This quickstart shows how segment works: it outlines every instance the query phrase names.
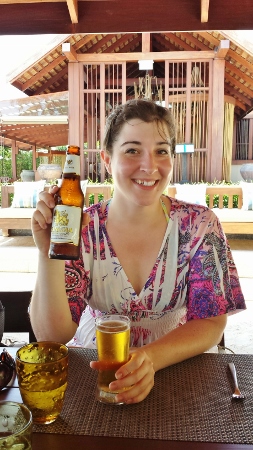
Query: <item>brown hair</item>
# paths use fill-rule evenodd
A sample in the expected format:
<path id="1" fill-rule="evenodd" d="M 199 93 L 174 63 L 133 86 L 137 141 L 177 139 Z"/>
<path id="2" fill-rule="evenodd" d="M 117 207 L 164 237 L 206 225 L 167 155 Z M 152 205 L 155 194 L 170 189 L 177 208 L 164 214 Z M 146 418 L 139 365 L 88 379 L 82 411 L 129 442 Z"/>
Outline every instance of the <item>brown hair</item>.
<path id="1" fill-rule="evenodd" d="M 109 116 L 106 122 L 105 134 L 103 144 L 103 148 L 110 154 L 112 154 L 112 148 L 124 124 L 133 119 L 138 118 L 147 123 L 155 121 L 162 126 L 167 126 L 171 143 L 171 153 L 174 154 L 175 146 L 175 131 L 174 120 L 171 111 L 167 108 L 161 106 L 149 100 L 143 99 L 128 100 L 125 104 L 118 105 L 114 111 Z"/>

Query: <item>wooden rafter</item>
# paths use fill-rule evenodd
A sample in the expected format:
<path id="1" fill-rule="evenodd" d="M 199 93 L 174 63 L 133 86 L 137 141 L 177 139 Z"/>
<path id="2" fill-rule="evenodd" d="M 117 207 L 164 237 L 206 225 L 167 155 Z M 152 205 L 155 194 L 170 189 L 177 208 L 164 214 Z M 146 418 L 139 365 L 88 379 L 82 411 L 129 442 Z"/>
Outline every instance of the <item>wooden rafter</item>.
<path id="1" fill-rule="evenodd" d="M 208 22 L 209 6 L 209 0 L 201 0 L 201 22 L 204 23 Z"/>
<path id="2" fill-rule="evenodd" d="M 216 58 L 225 58 L 228 52 L 230 44 L 229 40 L 221 40 L 219 43 L 218 47 L 216 49 Z"/>
<path id="3" fill-rule="evenodd" d="M 18 4 L 37 3 L 42 3 L 42 2 L 46 3 L 51 2 L 51 3 L 62 2 L 66 1 L 69 12 L 72 24 L 73 23 L 78 23 L 78 0 L 0 0 L 0 5 L 9 4 Z"/>
<path id="4" fill-rule="evenodd" d="M 69 42 L 62 44 L 62 51 L 66 56 L 70 62 L 77 62 L 77 54 L 74 49 Z"/>
<path id="5" fill-rule="evenodd" d="M 72 23 L 78 23 L 78 0 L 67 0 L 67 3 Z"/>

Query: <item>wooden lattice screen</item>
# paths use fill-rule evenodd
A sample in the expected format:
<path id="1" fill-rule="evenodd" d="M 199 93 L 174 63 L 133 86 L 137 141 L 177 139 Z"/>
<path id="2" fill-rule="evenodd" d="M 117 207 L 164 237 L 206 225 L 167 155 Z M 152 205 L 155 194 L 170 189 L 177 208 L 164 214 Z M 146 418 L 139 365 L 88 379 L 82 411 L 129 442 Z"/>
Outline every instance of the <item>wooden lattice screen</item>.
<path id="1" fill-rule="evenodd" d="M 187 180 L 192 183 L 206 181 L 208 160 L 211 143 L 210 137 L 213 111 L 211 99 L 212 93 L 213 59 L 200 59 L 195 61 L 189 60 L 164 61 L 165 71 L 165 76 L 162 87 L 164 97 L 161 101 L 171 108 L 176 124 L 178 143 L 194 143 L 194 154 L 187 156 Z M 103 182 L 107 176 L 103 164 L 100 160 L 101 141 L 103 137 L 106 118 L 117 105 L 126 101 L 127 84 L 126 75 L 126 63 L 101 62 L 96 64 L 90 63 L 83 64 L 83 90 L 84 112 L 84 144 L 86 151 L 84 169 L 85 177 L 97 182 Z M 225 119 L 223 157 L 223 172 L 225 179 L 229 178 L 229 165 L 231 160 L 230 147 L 230 141 L 233 132 L 231 122 L 232 107 L 225 105 Z M 182 178 L 182 155 L 176 155 L 174 165 L 172 182 L 180 182 Z M 158 77 L 157 84 L 161 83 Z"/>
<path id="2" fill-rule="evenodd" d="M 103 137 L 105 122 L 106 118 L 117 104 L 120 104 L 126 100 L 126 67 L 125 63 L 101 63 L 99 64 L 87 64 L 83 66 L 84 74 L 84 145 L 87 150 L 85 157 L 85 165 L 84 169 L 86 178 L 90 178 L 94 182 L 103 182 L 107 175 L 104 170 L 104 166 L 100 159 L 101 142 Z"/>
<path id="3" fill-rule="evenodd" d="M 166 61 L 165 67 L 168 72 L 169 85 L 168 86 L 168 103 L 172 110 L 175 120 L 177 131 L 177 143 L 193 143 L 195 150 L 194 155 L 187 155 L 188 175 L 189 182 L 205 181 L 206 177 L 206 153 L 208 149 L 208 133 L 209 111 L 208 106 L 210 61 L 190 61 L 172 62 Z M 180 182 L 182 179 L 182 155 L 176 155 L 174 165 L 173 178 L 172 182 Z"/>
<path id="4" fill-rule="evenodd" d="M 242 119 L 236 123 L 236 128 L 235 139 L 233 143 L 234 144 L 233 149 L 233 163 L 237 164 L 252 163 L 253 159 L 253 118 L 251 112 L 248 118 Z"/>

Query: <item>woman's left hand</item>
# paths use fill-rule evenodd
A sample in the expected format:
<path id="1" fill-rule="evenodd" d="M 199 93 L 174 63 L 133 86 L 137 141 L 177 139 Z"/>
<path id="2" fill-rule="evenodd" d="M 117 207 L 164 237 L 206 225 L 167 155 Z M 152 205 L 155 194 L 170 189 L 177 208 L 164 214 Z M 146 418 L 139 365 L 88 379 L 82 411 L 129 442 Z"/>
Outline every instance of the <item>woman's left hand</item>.
<path id="1" fill-rule="evenodd" d="M 130 351 L 130 357 L 129 361 L 118 369 L 115 375 L 116 381 L 111 382 L 109 386 L 112 391 L 127 389 L 116 395 L 116 402 L 122 402 L 128 404 L 141 402 L 142 400 L 146 398 L 154 385 L 154 377 L 155 373 L 153 367 L 153 363 L 143 348 L 136 348 Z M 99 361 L 92 361 L 89 366 L 94 369 L 99 369 L 100 364 Z"/>

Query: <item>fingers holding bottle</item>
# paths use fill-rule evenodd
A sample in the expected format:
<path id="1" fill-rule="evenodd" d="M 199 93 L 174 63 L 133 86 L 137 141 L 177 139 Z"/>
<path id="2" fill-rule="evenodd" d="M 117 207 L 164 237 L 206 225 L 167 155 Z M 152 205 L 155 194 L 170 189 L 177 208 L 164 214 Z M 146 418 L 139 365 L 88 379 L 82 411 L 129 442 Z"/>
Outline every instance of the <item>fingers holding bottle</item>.
<path id="1" fill-rule="evenodd" d="M 49 191 L 44 191 L 39 194 L 39 200 L 37 204 L 31 220 L 32 228 L 33 235 L 36 246 L 42 251 L 46 253 L 48 252 L 49 245 L 53 211 L 55 204 L 55 196 L 59 190 L 59 187 L 55 186 L 51 186 Z"/>

